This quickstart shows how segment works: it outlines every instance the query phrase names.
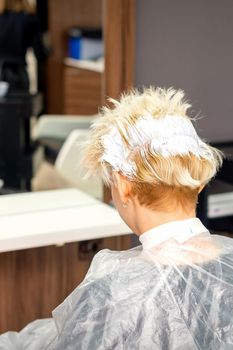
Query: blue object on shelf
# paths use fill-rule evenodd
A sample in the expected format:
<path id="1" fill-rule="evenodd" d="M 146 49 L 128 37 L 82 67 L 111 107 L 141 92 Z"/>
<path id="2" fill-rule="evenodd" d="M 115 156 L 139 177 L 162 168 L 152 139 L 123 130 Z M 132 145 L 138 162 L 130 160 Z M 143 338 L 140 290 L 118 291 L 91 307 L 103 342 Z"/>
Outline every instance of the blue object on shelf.
<path id="1" fill-rule="evenodd" d="M 68 42 L 68 46 L 69 56 L 70 57 L 74 59 L 80 59 L 81 55 L 81 38 L 79 37 L 70 37 Z"/>
<path id="2" fill-rule="evenodd" d="M 103 56 L 103 50 L 102 31 L 98 29 L 89 29 L 75 28 L 71 28 L 68 33 L 69 37 L 68 42 L 68 56 L 73 59 L 82 60 L 93 60 Z"/>

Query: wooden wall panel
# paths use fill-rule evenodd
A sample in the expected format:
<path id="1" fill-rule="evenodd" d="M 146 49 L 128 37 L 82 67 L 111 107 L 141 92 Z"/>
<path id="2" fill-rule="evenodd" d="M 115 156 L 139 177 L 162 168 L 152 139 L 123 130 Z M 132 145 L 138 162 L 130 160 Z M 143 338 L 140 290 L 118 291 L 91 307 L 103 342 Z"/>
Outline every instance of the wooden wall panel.
<path id="1" fill-rule="evenodd" d="M 104 33 L 105 55 L 105 70 L 103 86 L 103 92 L 102 99 L 105 104 L 107 97 L 118 98 L 121 93 L 134 85 L 134 65 L 135 43 L 135 0 L 103 0 L 103 15 Z M 109 189 L 105 188 L 104 191 L 104 201 L 108 203 L 111 199 L 111 195 Z"/>
<path id="2" fill-rule="evenodd" d="M 59 247 L 52 246 L 4 253 L 0 253 L 0 334 L 7 331 L 18 331 L 34 319 L 51 317 L 52 310 L 58 305 L 78 286 L 85 276 L 90 265 L 92 259 L 96 252 L 104 248 L 119 250 L 128 248 L 128 241 L 131 236 L 119 237 L 113 237 L 94 241 L 95 247 L 89 254 L 84 254 L 80 251 L 82 243 L 72 243 Z M 92 244 L 91 241 L 87 244 Z"/>
<path id="3" fill-rule="evenodd" d="M 133 86 L 134 82 L 134 74 L 135 28 L 135 0 L 104 0 L 103 13 L 104 33 L 105 55 L 105 67 L 104 90 L 104 103 L 107 96 L 110 96 L 114 98 L 118 98 L 121 92 Z"/>
<path id="4" fill-rule="evenodd" d="M 63 77 L 64 84 L 64 114 L 79 115 L 97 114 L 98 110 L 101 105 L 101 96 L 102 78 L 102 74 L 100 73 L 82 69 L 64 66 L 64 79 Z"/>
<path id="5" fill-rule="evenodd" d="M 25 250 L 0 254 L 0 311 L 0 333 L 10 330 L 19 330 L 29 322 L 37 318 L 49 317 L 53 308 L 64 299 L 65 295 L 64 290 L 64 282 L 61 277 L 61 274 L 63 262 L 64 248 L 48 247 Z"/>

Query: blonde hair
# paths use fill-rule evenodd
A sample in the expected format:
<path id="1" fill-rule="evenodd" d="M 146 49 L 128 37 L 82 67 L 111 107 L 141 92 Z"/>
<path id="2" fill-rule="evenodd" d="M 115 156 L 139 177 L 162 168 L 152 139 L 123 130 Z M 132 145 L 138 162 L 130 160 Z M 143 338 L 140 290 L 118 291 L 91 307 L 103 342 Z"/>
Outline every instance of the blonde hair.
<path id="1" fill-rule="evenodd" d="M 192 153 L 165 157 L 158 153 L 152 151 L 149 146 L 144 145 L 142 153 L 140 150 L 132 150 L 130 158 L 135 162 L 136 170 L 129 179 L 132 183 L 133 193 L 138 196 L 141 204 L 154 207 L 159 201 L 158 196 L 165 198 L 165 193 L 173 193 L 176 197 L 185 198 L 190 201 L 196 201 L 199 189 L 210 181 L 222 163 L 222 157 L 221 152 L 205 143 L 203 143 L 209 154 L 211 159 L 199 156 Z M 100 117 L 93 126 L 89 143 L 86 149 L 85 158 L 85 164 L 88 170 L 88 176 L 100 173 L 104 181 L 108 186 L 111 182 L 111 174 L 115 169 L 107 162 L 102 160 L 105 149 L 103 143 L 103 138 L 107 135 L 111 134 L 113 127 L 117 129 L 125 145 L 129 147 L 129 128 L 137 122 L 140 117 L 148 113 L 155 119 L 162 118 L 166 116 L 178 116 L 190 120 L 187 114 L 187 110 L 192 106 L 184 99 L 184 92 L 180 90 L 156 88 L 145 89 L 141 94 L 137 89 L 122 95 L 118 101 L 111 99 L 113 107 L 103 106 Z M 155 195 L 155 187 L 157 195 Z"/>
<path id="2" fill-rule="evenodd" d="M 27 0 L 0 0 L 0 14 L 5 12 L 6 11 L 21 12 L 21 11 L 33 14 L 34 12 L 35 14 L 35 7 Z"/>

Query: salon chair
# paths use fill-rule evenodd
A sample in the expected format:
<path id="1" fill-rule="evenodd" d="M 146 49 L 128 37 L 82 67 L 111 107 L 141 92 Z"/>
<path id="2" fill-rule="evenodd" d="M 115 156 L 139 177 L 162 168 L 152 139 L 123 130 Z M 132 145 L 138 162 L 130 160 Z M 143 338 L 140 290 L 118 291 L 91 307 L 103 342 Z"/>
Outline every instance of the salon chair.
<path id="1" fill-rule="evenodd" d="M 34 141 L 43 147 L 45 152 L 45 157 L 49 162 L 54 163 L 57 156 L 63 144 L 69 135 L 72 131 L 77 129 L 82 130 L 88 129 L 94 120 L 98 115 L 77 116 L 71 115 L 42 115 L 35 126 L 32 137 Z"/>
<path id="2" fill-rule="evenodd" d="M 100 178 L 90 179 L 84 179 L 84 174 L 81 162 L 83 153 L 82 152 L 83 148 L 82 146 L 88 138 L 90 133 L 89 129 L 77 129 L 72 131 L 64 142 L 55 160 L 54 164 L 49 164 L 48 162 L 44 162 L 36 174 L 32 182 L 33 191 L 72 187 L 73 188 L 77 188 L 86 193 L 98 199 L 102 200 L 103 190 L 103 185 Z"/>

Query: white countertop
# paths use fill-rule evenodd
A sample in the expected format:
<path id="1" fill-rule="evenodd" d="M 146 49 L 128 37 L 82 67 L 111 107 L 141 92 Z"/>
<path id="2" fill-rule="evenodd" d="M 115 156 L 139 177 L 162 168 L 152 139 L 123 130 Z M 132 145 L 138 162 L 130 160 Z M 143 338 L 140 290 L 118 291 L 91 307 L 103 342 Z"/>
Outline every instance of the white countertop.
<path id="1" fill-rule="evenodd" d="M 76 189 L 65 189 L 59 190 L 0 196 L 0 252 L 3 252 L 38 247 L 49 245 L 58 245 L 71 242 L 123 235 L 132 232 L 122 220 L 116 210 Z"/>

